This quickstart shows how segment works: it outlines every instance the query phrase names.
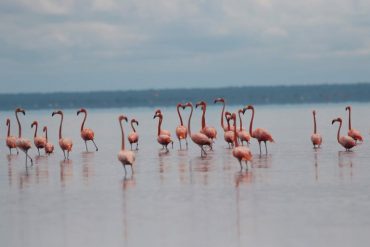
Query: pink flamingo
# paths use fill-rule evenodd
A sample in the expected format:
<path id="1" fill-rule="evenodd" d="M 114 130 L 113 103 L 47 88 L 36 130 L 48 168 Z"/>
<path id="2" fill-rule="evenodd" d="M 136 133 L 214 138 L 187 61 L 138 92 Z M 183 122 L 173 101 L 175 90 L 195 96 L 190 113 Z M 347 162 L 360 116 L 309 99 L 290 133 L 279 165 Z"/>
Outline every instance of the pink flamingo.
<path id="1" fill-rule="evenodd" d="M 209 146 L 212 150 L 212 140 L 204 134 L 200 132 L 199 132 L 192 134 L 191 131 L 191 119 L 193 112 L 193 105 L 189 102 L 182 106 L 185 110 L 185 107 L 191 107 L 191 112 L 188 121 L 188 127 L 189 135 L 192 141 L 196 144 L 201 148 L 201 156 L 202 158 L 204 153 L 205 157 L 207 154 L 205 150 L 204 151 L 204 146 Z"/>
<path id="2" fill-rule="evenodd" d="M 178 104 L 177 105 L 177 112 L 180 120 L 180 124 L 176 129 L 176 134 L 179 141 L 180 147 L 180 149 L 182 149 L 181 144 L 181 140 L 183 140 L 184 139 L 186 143 L 186 148 L 188 148 L 187 135 L 187 129 L 183 124 L 182 116 L 181 116 L 179 108 L 184 106 L 180 103 Z"/>
<path id="3" fill-rule="evenodd" d="M 266 155 L 268 153 L 267 149 L 267 145 L 266 143 L 267 141 L 271 142 L 275 142 L 274 141 L 271 135 L 267 130 L 260 128 L 258 128 L 253 131 L 254 112 L 255 112 L 254 108 L 251 104 L 243 108 L 243 112 L 244 114 L 246 110 L 252 110 L 252 117 L 251 117 L 249 130 L 251 137 L 257 139 L 257 140 L 259 144 L 260 154 L 261 156 L 261 142 L 264 142 L 265 144 Z"/>
<path id="4" fill-rule="evenodd" d="M 213 127 L 206 126 L 205 116 L 206 110 L 206 103 L 203 101 L 201 101 L 196 104 L 196 108 L 200 105 L 203 112 L 202 115 L 202 126 L 201 133 L 203 133 L 213 141 L 213 139 L 216 139 L 217 133 L 216 129 Z"/>
<path id="5" fill-rule="evenodd" d="M 61 118 L 59 130 L 59 145 L 62 150 L 64 155 L 64 159 L 69 159 L 69 154 L 72 150 L 72 148 L 73 144 L 71 139 L 69 138 L 63 138 L 62 135 L 62 127 L 64 115 L 62 111 L 58 110 L 60 111 L 55 111 L 52 113 L 52 117 L 55 115 L 61 115 Z M 65 153 L 65 152 L 67 151 L 67 157 Z"/>
<path id="6" fill-rule="evenodd" d="M 161 130 L 161 134 L 171 136 L 171 134 L 169 130 L 167 130 L 161 129 L 160 132 Z M 160 114 L 161 114 L 163 118 L 163 115 L 160 109 L 157 109 L 155 113 L 155 115 Z"/>
<path id="7" fill-rule="evenodd" d="M 218 98 L 214 100 L 214 104 L 215 103 L 221 102 L 223 105 L 221 113 L 221 126 L 224 131 L 228 131 L 229 130 L 228 127 L 227 128 L 224 124 L 224 117 L 225 107 L 226 103 L 224 98 Z M 230 126 L 231 130 L 232 132 L 233 130 L 233 126 Z"/>
<path id="8" fill-rule="evenodd" d="M 8 128 L 6 142 L 6 144 L 9 149 L 10 154 L 12 154 L 12 149 L 16 148 L 15 149 L 17 150 L 17 154 L 19 153 L 18 149 L 16 145 L 17 139 L 15 136 L 11 136 L 10 133 L 10 120 L 8 117 L 6 120 L 6 124 Z"/>
<path id="9" fill-rule="evenodd" d="M 248 145 L 250 144 L 250 140 L 251 136 L 250 135 L 242 126 L 242 120 L 241 113 L 245 114 L 244 113 L 242 109 L 240 109 L 239 108 L 238 113 L 240 124 L 240 128 L 237 132 L 239 140 L 240 139 L 242 146 L 244 141 L 247 142 L 247 146 Z"/>
<path id="10" fill-rule="evenodd" d="M 349 127 L 348 136 L 352 137 L 356 142 L 358 141 L 363 142 L 363 138 L 361 134 L 358 130 L 352 128 L 351 125 L 351 106 L 347 106 L 345 109 L 349 111 Z"/>
<path id="11" fill-rule="evenodd" d="M 234 139 L 234 131 L 231 130 L 230 125 L 230 121 L 232 118 L 232 116 L 230 112 L 225 112 L 225 117 L 227 121 L 227 129 L 228 130 L 224 131 L 224 139 L 228 144 L 230 149 L 231 148 L 233 147 Z"/>
<path id="12" fill-rule="evenodd" d="M 124 132 L 122 124 L 122 120 L 128 121 L 126 116 L 120 115 L 118 119 L 119 121 L 122 136 L 121 149 L 118 154 L 118 159 L 122 164 L 126 175 L 126 167 L 124 166 L 128 165 L 131 166 L 132 173 L 134 172 L 133 169 L 133 165 L 135 161 L 135 155 L 132 151 L 128 150 L 125 150 L 125 143 Z"/>
<path id="13" fill-rule="evenodd" d="M 317 145 L 318 147 L 319 149 L 322 143 L 322 139 L 321 135 L 317 133 L 316 120 L 316 112 L 317 111 L 313 110 L 314 127 L 314 132 L 311 136 L 311 140 L 313 144 L 313 145 L 315 149 Z"/>
<path id="14" fill-rule="evenodd" d="M 47 126 L 44 126 L 43 129 L 43 131 L 45 134 L 46 143 L 45 148 L 45 153 L 48 155 L 52 154 L 54 150 L 54 146 L 53 144 L 48 142 L 48 135 Z"/>
<path id="15" fill-rule="evenodd" d="M 45 147 L 47 142 L 45 137 L 41 136 L 37 136 L 38 124 L 38 123 L 39 122 L 35 121 L 31 124 L 31 128 L 33 128 L 35 125 L 34 140 L 34 144 L 36 147 L 38 151 L 38 155 L 40 156 L 40 149 L 46 148 Z"/>
<path id="16" fill-rule="evenodd" d="M 234 122 L 234 144 L 235 146 L 232 153 L 233 153 L 233 156 L 238 160 L 240 165 L 240 169 L 242 170 L 242 161 L 245 161 L 246 165 L 246 170 L 248 170 L 248 161 L 252 161 L 253 157 L 253 156 L 251 152 L 248 147 L 243 146 L 239 146 L 238 141 L 237 134 L 236 119 L 236 115 L 234 112 L 232 115 L 232 118 Z"/>
<path id="17" fill-rule="evenodd" d="M 342 126 L 342 119 L 340 117 L 333 120 L 332 119 L 332 124 L 336 123 L 334 122 L 339 122 L 339 126 L 337 134 L 337 140 L 339 144 L 343 146 L 346 150 L 347 151 L 348 151 L 355 146 L 356 146 L 356 140 L 349 136 L 340 136 L 340 130 Z"/>
<path id="18" fill-rule="evenodd" d="M 131 125 L 133 132 L 130 133 L 128 137 L 128 140 L 131 146 L 131 151 L 132 149 L 132 144 L 136 143 L 136 150 L 138 150 L 138 144 L 139 136 L 135 129 L 133 125 L 135 123 L 138 127 L 139 123 L 136 119 L 132 119 L 131 121 Z"/>
<path id="19" fill-rule="evenodd" d="M 33 165 L 33 161 L 31 157 L 28 155 L 28 151 L 31 147 L 31 142 L 29 139 L 23 138 L 22 139 L 22 134 L 21 125 L 19 120 L 18 115 L 19 112 L 23 113 L 24 116 L 26 111 L 20 108 L 15 109 L 15 113 L 19 129 L 19 135 L 16 142 L 16 146 L 24 152 L 26 156 L 26 166 L 27 164 L 28 157 L 30 159 L 31 163 L 31 165 Z"/>
<path id="20" fill-rule="evenodd" d="M 81 125 L 80 133 L 81 137 L 84 141 L 85 142 L 86 152 L 88 152 L 87 141 L 92 141 L 96 149 L 97 152 L 98 150 L 98 148 L 94 140 L 94 132 L 92 129 L 88 128 L 84 128 L 84 125 L 87 117 L 87 113 L 86 109 L 82 108 L 81 109 L 77 111 L 77 117 L 80 113 L 84 113 L 84 117 L 83 121 Z"/>
<path id="21" fill-rule="evenodd" d="M 172 143 L 172 149 L 173 147 L 173 142 L 171 139 L 171 137 L 169 131 L 162 130 L 161 127 L 163 119 L 163 116 L 161 112 L 157 110 L 153 118 L 154 119 L 158 117 L 159 119 L 158 126 L 158 130 L 157 139 L 158 143 L 162 145 L 166 150 L 167 152 L 169 151 L 167 147 L 169 143 Z"/>

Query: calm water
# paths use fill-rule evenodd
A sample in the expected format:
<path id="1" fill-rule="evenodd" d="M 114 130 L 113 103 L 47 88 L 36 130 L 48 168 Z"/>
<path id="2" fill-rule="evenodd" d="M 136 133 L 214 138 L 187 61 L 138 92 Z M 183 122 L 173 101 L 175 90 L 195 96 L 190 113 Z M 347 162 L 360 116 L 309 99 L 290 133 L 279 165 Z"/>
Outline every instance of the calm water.
<path id="1" fill-rule="evenodd" d="M 36 149 L 32 149 L 31 154 L 35 159 L 35 165 L 26 169 L 24 163 L 24 154 L 9 156 L 4 144 L 5 117 L 12 116 L 12 134 L 16 134 L 13 112 L 0 112 L 2 135 L 0 149 L 0 237 L 2 246 L 233 246 L 367 246 L 370 241 L 370 146 L 369 142 L 370 118 L 370 105 L 361 104 L 353 105 L 353 126 L 361 131 L 365 138 L 365 143 L 355 148 L 353 152 L 345 152 L 337 143 L 335 137 L 338 125 L 332 126 L 330 120 L 340 115 L 346 118 L 345 104 L 316 106 L 319 132 L 323 135 L 324 141 L 322 149 L 314 151 L 309 139 L 312 131 L 312 105 L 298 106 L 256 106 L 255 126 L 268 128 L 277 142 L 269 145 L 270 155 L 259 157 L 257 143 L 253 140 L 251 148 L 255 155 L 252 168 L 247 172 L 239 172 L 239 165 L 224 142 L 219 125 L 220 107 L 210 107 L 207 112 L 207 123 L 219 128 L 219 136 L 214 149 L 207 158 L 201 160 L 199 148 L 190 142 L 189 151 L 179 151 L 177 142 L 169 154 L 162 154 L 156 140 L 156 120 L 152 120 L 154 110 L 142 109 L 91 110 L 86 126 L 94 129 L 99 152 L 84 153 L 84 144 L 79 135 L 80 120 L 75 111 L 65 111 L 64 135 L 72 137 L 74 144 L 70 162 L 64 162 L 57 141 L 59 117 L 52 118 L 50 111 L 29 111 L 21 120 L 24 127 L 24 136 L 32 137 L 31 122 L 36 119 L 49 126 L 49 138 L 56 146 L 56 153 L 49 157 L 36 157 Z M 130 118 L 134 116 L 139 120 L 140 148 L 138 152 L 134 176 L 124 177 L 123 169 L 116 157 L 120 147 L 120 133 L 117 116 L 123 112 Z M 174 108 L 164 108 L 164 128 L 173 132 L 178 123 Z M 193 121 L 193 129 L 199 129 L 200 112 L 196 111 Z M 243 120 L 249 123 L 250 113 Z"/>

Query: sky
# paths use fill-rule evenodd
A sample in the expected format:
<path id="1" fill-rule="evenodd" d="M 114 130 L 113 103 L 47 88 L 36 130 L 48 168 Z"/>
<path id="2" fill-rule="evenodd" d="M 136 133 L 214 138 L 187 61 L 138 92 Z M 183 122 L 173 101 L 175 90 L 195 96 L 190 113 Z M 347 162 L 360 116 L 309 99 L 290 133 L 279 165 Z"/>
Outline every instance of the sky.
<path id="1" fill-rule="evenodd" d="M 42 0 L 0 0 L 0 93 L 115 90 L 161 88 L 221 87 L 228 86 L 337 83 L 370 82 L 370 1 L 365 0 L 188 0 Z"/>

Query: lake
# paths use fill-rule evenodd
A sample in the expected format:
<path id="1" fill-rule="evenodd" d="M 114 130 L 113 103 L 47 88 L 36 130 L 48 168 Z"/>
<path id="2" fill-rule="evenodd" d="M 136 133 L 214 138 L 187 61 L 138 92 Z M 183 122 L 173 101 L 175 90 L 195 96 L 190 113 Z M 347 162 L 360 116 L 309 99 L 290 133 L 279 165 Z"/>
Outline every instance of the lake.
<path id="1" fill-rule="evenodd" d="M 99 152 L 87 152 L 79 133 L 82 116 L 76 116 L 76 111 L 66 111 L 63 134 L 73 139 L 74 145 L 69 161 L 64 161 L 62 152 L 57 144 L 59 116 L 51 117 L 51 111 L 27 111 L 25 116 L 20 116 L 25 138 L 32 138 L 33 132 L 30 127 L 33 120 L 38 120 L 41 126 L 47 125 L 49 129 L 49 141 L 55 145 L 55 154 L 38 157 L 35 147 L 30 152 L 35 164 L 25 169 L 24 154 L 9 155 L 5 143 L 6 128 L 5 119 L 10 115 L 12 122 L 12 135 L 17 135 L 14 112 L 2 111 L 0 115 L 1 142 L 0 149 L 0 237 L 2 246 L 178 246 L 367 246 L 370 241 L 370 144 L 369 140 L 370 120 L 370 104 L 352 104 L 352 125 L 363 133 L 365 142 L 347 153 L 336 141 L 337 124 L 332 125 L 331 120 L 339 116 L 343 117 L 344 122 L 342 134 L 347 132 L 346 104 L 331 104 L 326 105 L 290 105 L 256 106 L 254 127 L 264 127 L 272 133 L 276 143 L 268 144 L 270 154 L 260 156 L 257 142 L 253 139 L 250 147 L 254 155 L 252 166 L 248 171 L 240 171 L 239 164 L 224 141 L 220 123 L 221 106 L 207 107 L 207 125 L 218 127 L 218 136 L 213 151 L 205 158 L 200 158 L 200 148 L 189 140 L 189 150 L 179 151 L 179 145 L 174 137 L 174 149 L 165 155 L 156 140 L 157 119 L 153 119 L 155 109 L 143 108 L 89 110 L 86 127 L 94 129 Z M 117 159 L 117 154 L 120 149 L 121 135 L 117 118 L 122 113 L 131 118 L 138 118 L 140 138 L 133 177 L 129 168 L 126 178 L 121 164 Z M 162 109 L 164 117 L 163 128 L 170 130 L 175 138 L 175 129 L 179 122 L 175 107 Z M 312 109 L 317 111 L 318 132 L 323 136 L 322 149 L 314 150 L 309 139 L 313 130 Z M 198 108 L 193 115 L 192 131 L 199 130 L 201 112 Z M 243 117 L 245 128 L 249 123 L 250 111 Z M 229 106 L 227 110 L 236 111 L 236 106 Z M 186 110 L 183 115 L 186 120 L 190 110 Z M 124 123 L 126 134 L 130 128 Z M 94 150 L 93 145 L 89 143 L 90 151 Z"/>

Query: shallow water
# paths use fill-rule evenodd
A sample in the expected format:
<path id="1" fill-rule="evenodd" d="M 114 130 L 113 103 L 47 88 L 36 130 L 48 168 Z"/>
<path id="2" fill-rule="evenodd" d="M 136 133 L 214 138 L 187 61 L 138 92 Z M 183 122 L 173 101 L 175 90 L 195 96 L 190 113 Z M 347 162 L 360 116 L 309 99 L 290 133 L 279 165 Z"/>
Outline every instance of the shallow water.
<path id="1" fill-rule="evenodd" d="M 72 137 L 74 144 L 70 162 L 64 162 L 62 153 L 57 144 L 59 117 L 52 118 L 50 111 L 31 111 L 21 118 L 25 136 L 32 138 L 31 122 L 36 119 L 49 126 L 49 139 L 56 147 L 56 152 L 49 157 L 36 157 L 36 148 L 31 149 L 31 156 L 36 158 L 34 166 L 26 168 L 24 164 L 24 154 L 10 156 L 4 144 L 0 144 L 0 236 L 1 246 L 223 246 L 366 246 L 370 240 L 370 163 L 369 127 L 370 123 L 369 104 L 353 104 L 353 126 L 363 133 L 366 141 L 351 152 L 344 152 L 336 141 L 337 124 L 331 126 L 331 120 L 340 115 L 346 119 L 344 104 L 327 105 L 275 106 L 256 106 L 255 126 L 268 128 L 276 140 L 276 144 L 269 144 L 269 155 L 258 156 L 258 144 L 253 140 L 250 147 L 255 156 L 250 170 L 240 172 L 239 165 L 224 142 L 219 124 L 220 107 L 210 107 L 207 111 L 207 123 L 218 128 L 219 135 L 213 151 L 204 159 L 200 158 L 199 148 L 189 141 L 189 151 L 179 151 L 177 140 L 168 154 L 162 153 L 156 139 L 156 120 L 153 120 L 154 109 L 141 108 L 133 109 L 90 110 L 86 126 L 95 130 L 99 152 L 85 152 L 84 144 L 79 135 L 81 116 L 77 117 L 75 111 L 65 111 L 64 135 Z M 121 113 L 139 120 L 140 141 L 134 175 L 125 177 L 122 166 L 117 160 L 117 154 L 120 148 L 120 132 L 117 117 Z M 317 110 L 318 130 L 323 136 L 324 142 L 321 149 L 313 150 L 310 141 L 313 107 Z M 173 132 L 179 121 L 173 108 L 163 108 L 164 118 L 163 127 Z M 12 120 L 12 133 L 16 135 L 13 112 L 0 112 L 1 122 L 9 115 Z M 193 131 L 199 129 L 200 113 L 197 109 L 192 122 Z M 5 124 L 0 124 L 3 137 L 5 132 Z M 250 116 L 249 112 L 244 118 L 244 122 L 249 122 Z M 88 147 L 94 151 L 91 142 Z M 344 127 L 348 127 L 345 119 Z"/>

